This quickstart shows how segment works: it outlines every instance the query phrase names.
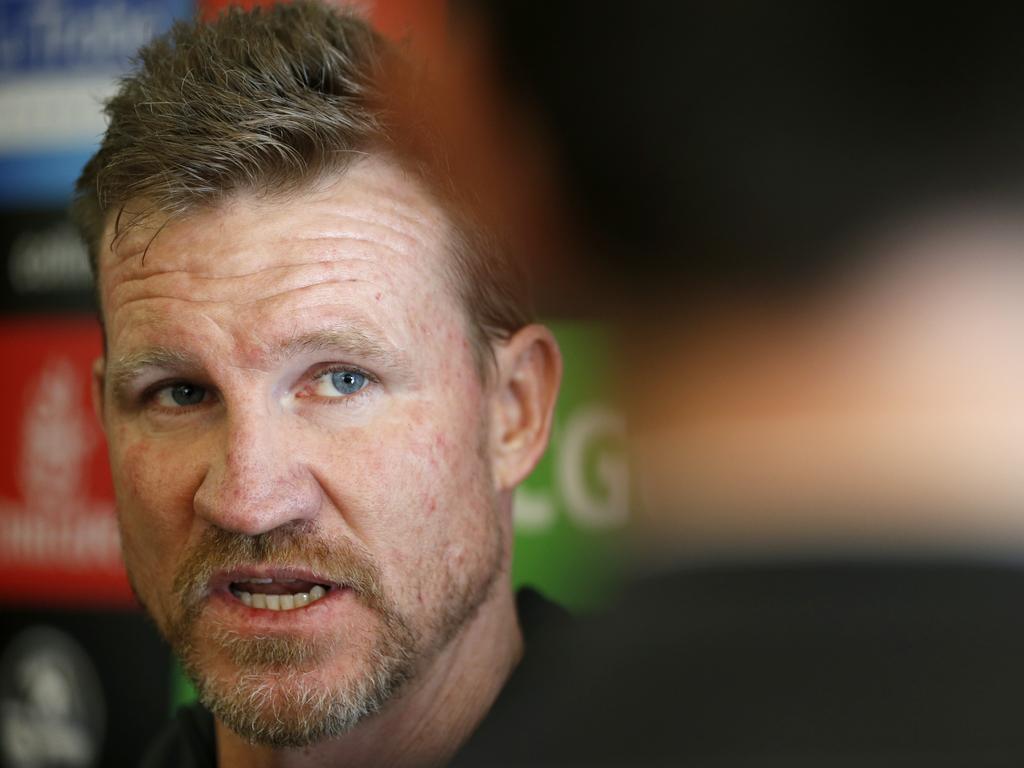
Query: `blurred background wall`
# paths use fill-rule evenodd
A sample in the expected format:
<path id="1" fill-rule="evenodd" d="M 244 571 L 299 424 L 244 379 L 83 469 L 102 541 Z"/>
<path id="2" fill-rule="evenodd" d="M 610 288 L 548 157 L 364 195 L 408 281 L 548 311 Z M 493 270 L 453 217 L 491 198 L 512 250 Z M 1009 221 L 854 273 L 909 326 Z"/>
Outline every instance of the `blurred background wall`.
<path id="1" fill-rule="evenodd" d="M 176 702 L 191 695 L 164 645 L 135 602 L 122 569 L 104 441 L 91 409 L 89 389 L 90 367 L 102 348 L 86 254 L 66 215 L 73 183 L 105 127 L 100 105 L 140 45 L 181 17 L 215 15 L 227 3 L 186 0 L 0 0 L 0 309 L 0 711 L 0 766 L 112 766 L 133 764 Z M 620 533 L 627 519 L 629 484 L 622 444 L 623 423 L 608 392 L 609 346 L 604 329 L 559 306 L 558 291 L 549 289 L 543 307 L 563 347 L 567 367 L 550 451 L 516 498 L 517 551 L 513 576 L 517 584 L 531 583 L 572 609 L 589 610 L 607 602 L 617 583 Z M 380 29 L 430 56 L 446 40 L 445 0 L 378 0 L 358 3 Z"/>

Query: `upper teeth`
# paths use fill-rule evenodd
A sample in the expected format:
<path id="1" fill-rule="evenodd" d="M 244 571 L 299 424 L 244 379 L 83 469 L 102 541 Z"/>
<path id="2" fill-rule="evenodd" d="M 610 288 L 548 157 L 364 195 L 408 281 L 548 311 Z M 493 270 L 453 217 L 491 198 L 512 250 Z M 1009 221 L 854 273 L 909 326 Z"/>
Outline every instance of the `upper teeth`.
<path id="1" fill-rule="evenodd" d="M 230 590 L 237 597 L 247 606 L 255 608 L 279 611 L 301 608 L 325 596 L 328 590 L 317 584 L 307 593 L 286 594 L 280 595 L 275 594 L 253 593 L 235 589 Z M 273 579 L 247 579 L 252 583 L 270 583 Z"/>

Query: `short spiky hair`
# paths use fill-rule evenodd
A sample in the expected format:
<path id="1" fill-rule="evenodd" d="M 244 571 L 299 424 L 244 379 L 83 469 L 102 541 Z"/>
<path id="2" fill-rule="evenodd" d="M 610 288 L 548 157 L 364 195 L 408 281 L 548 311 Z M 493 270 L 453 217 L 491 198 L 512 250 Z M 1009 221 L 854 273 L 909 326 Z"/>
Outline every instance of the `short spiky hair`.
<path id="1" fill-rule="evenodd" d="M 233 8 L 213 23 L 181 22 L 140 50 L 135 69 L 121 80 L 119 91 L 105 104 L 109 125 L 98 152 L 87 163 L 77 183 L 73 216 L 87 245 L 94 275 L 99 276 L 99 251 L 106 221 L 130 202 L 144 201 L 146 211 L 179 217 L 244 191 L 279 194 L 300 190 L 324 175 L 343 172 L 352 159 L 370 152 L 391 153 L 405 161 L 440 196 L 452 218 L 450 273 L 466 308 L 480 354 L 497 338 L 505 338 L 531 320 L 522 273 L 492 238 L 470 222 L 449 181 L 428 170 L 445 166 L 437 158 L 426 127 L 395 124 L 393 90 L 409 91 L 413 69 L 395 46 L 381 37 L 363 20 L 313 0 L 301 0 L 247 12 Z"/>

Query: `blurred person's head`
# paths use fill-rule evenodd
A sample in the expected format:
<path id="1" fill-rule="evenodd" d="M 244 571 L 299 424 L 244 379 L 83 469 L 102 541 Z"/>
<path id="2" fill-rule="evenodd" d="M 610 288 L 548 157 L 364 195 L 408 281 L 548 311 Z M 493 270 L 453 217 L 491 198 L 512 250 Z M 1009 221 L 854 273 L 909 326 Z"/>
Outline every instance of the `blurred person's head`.
<path id="1" fill-rule="evenodd" d="M 699 550 L 750 547 L 862 549 L 1017 547 L 1024 541 L 1023 493 L 1017 480 L 1019 447 L 1024 436 L 1024 363 L 1016 352 L 1024 341 L 1024 231 L 1016 217 L 998 212 L 943 211 L 857 243 L 859 268 L 793 292 L 779 286 L 725 296 L 657 325 L 644 323 L 630 334 L 629 369 L 637 371 L 648 361 L 644 399 L 627 399 L 639 448 L 636 462 L 646 526 L 664 536 L 666 527 L 679 531 L 678 543 Z"/>
<path id="2" fill-rule="evenodd" d="M 1014 445 L 1024 440 L 1024 372 L 1017 360 L 1024 335 L 1024 284 L 1018 227 L 1024 196 L 1024 56 L 1011 31 L 1020 25 L 1016 12 L 879 4 L 647 4 L 626 10 L 603 6 L 578 9 L 486 0 L 459 5 L 492 42 L 487 62 L 510 107 L 544 139 L 565 228 L 574 238 L 589 312 L 618 324 L 624 333 L 616 379 L 640 449 L 635 469 L 643 520 L 657 542 L 696 547 L 807 543 L 843 547 L 1024 539 Z"/>
<path id="3" fill-rule="evenodd" d="M 179 656 L 228 738 L 274 747 L 314 745 L 347 734 L 374 716 L 388 747 L 427 763 L 444 758 L 480 719 L 514 663 L 521 646 L 509 576 L 512 494 L 545 447 L 559 374 L 559 352 L 548 330 L 532 323 L 517 271 L 456 201 L 450 179 L 437 175 L 391 118 L 390 89 L 412 88 L 410 65 L 363 21 L 309 1 L 248 13 L 231 11 L 212 24 L 182 23 L 148 45 L 108 106 L 108 133 L 79 181 L 76 213 L 96 271 L 106 353 L 96 366 L 96 401 L 108 440 L 125 561 L 133 588 Z M 452 684 L 467 692 L 462 706 L 440 711 L 431 708 Z M 450 719 L 425 733 L 419 724 L 433 718 Z"/>

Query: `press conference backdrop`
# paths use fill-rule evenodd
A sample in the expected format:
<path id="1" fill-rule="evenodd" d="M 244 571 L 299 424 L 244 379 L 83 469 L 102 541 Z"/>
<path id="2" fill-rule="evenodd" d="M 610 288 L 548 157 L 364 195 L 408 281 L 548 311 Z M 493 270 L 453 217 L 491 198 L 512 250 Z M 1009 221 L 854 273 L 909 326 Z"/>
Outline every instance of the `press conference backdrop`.
<path id="1" fill-rule="evenodd" d="M 160 638 L 135 603 L 123 573 L 103 438 L 91 411 L 89 369 L 101 346 L 85 253 L 66 216 L 72 184 L 105 128 L 99 105 L 138 47 L 178 17 L 215 13 L 223 3 L 208 2 L 197 9 L 190 0 L 0 0 L 0 307 L 0 537 L 0 766 L 130 766 L 175 704 L 191 695 Z M 550 450 L 515 499 L 516 547 L 513 575 L 516 584 L 532 584 L 572 609 L 587 610 L 602 605 L 617 584 L 618 538 L 627 517 L 629 482 L 621 447 L 623 424 L 605 389 L 610 363 L 601 328 L 564 319 L 553 324 L 565 357 L 565 377 Z M 445 13 L 441 0 L 380 0 L 359 5 L 385 33 L 436 40 Z"/>

